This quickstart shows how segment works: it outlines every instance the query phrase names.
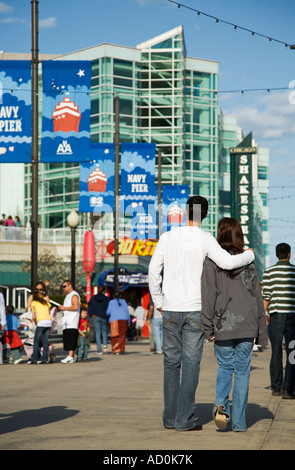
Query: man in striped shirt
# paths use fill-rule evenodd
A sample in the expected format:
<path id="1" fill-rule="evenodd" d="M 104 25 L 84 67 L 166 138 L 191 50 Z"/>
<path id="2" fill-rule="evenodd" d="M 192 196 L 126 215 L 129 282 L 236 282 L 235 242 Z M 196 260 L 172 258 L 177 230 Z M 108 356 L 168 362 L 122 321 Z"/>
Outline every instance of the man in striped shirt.
<path id="1" fill-rule="evenodd" d="M 263 296 L 272 351 L 270 366 L 270 374 L 272 394 L 276 396 L 280 396 L 282 387 L 282 397 L 288 399 L 295 399 L 295 366 L 292 353 L 295 346 L 295 266 L 290 263 L 291 251 L 291 246 L 285 243 L 280 243 L 276 248 L 276 255 L 279 261 L 274 265 L 266 269 L 263 276 Z M 286 344 L 286 360 L 285 375 L 283 379 L 283 363 L 282 342 L 284 336 Z"/>

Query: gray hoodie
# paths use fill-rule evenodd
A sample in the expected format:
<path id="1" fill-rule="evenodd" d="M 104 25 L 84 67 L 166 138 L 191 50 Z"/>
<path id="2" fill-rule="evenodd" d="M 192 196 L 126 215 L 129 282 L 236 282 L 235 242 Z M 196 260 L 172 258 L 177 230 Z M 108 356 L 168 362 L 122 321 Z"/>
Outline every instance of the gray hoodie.
<path id="1" fill-rule="evenodd" d="M 214 336 L 216 340 L 222 340 L 246 338 L 258 338 L 258 344 L 263 346 L 267 345 L 268 339 L 263 301 L 257 273 L 254 263 L 233 271 L 227 272 L 218 268 L 215 263 L 206 257 L 204 264 L 202 278 L 202 317 L 205 337 L 209 339 Z"/>

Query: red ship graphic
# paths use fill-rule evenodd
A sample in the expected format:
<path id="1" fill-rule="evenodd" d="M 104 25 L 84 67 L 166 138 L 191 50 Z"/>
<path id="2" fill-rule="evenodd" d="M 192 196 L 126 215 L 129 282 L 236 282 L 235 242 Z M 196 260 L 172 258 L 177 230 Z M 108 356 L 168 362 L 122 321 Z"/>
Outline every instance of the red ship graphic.
<path id="1" fill-rule="evenodd" d="M 90 174 L 87 181 L 88 185 L 88 191 L 103 192 L 107 191 L 106 190 L 107 181 L 108 181 L 106 176 L 104 172 L 100 169 L 98 165 L 97 166 Z"/>
<path id="2" fill-rule="evenodd" d="M 169 223 L 182 223 L 183 219 L 183 212 L 176 202 L 175 202 L 171 209 L 169 210 L 168 215 L 168 219 Z"/>
<path id="3" fill-rule="evenodd" d="M 65 97 L 63 101 L 58 103 L 55 107 L 52 117 L 54 124 L 54 132 L 62 131 L 63 132 L 70 132 L 72 131 L 79 132 L 79 125 L 81 117 L 81 113 L 79 111 L 79 107 L 75 103 L 71 101 L 69 97 Z"/>

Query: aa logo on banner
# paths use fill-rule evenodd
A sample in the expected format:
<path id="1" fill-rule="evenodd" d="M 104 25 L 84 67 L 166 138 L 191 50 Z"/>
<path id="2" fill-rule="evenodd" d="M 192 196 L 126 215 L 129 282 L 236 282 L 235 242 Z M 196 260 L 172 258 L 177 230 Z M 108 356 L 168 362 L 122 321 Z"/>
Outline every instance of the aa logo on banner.
<path id="1" fill-rule="evenodd" d="M 43 92 L 42 109 L 42 120 L 41 163 L 52 162 L 77 162 L 90 160 L 90 113 L 91 61 L 43 61 L 42 66 Z"/>
<path id="2" fill-rule="evenodd" d="M 31 159 L 32 141 L 31 124 L 31 61 L 0 61 L 0 163 L 29 163 Z"/>

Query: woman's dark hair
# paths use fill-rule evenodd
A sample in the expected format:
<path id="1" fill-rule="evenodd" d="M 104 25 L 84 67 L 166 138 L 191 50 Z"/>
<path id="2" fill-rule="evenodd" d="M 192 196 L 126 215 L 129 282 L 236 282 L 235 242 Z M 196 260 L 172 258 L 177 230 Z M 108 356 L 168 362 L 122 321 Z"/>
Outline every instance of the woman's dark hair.
<path id="1" fill-rule="evenodd" d="M 232 254 L 236 254 L 244 252 L 244 238 L 241 226 L 237 220 L 233 218 L 225 217 L 219 221 L 218 226 L 217 236 L 217 240 L 221 247 Z"/>
<path id="2" fill-rule="evenodd" d="M 44 305 L 48 304 L 44 297 L 46 294 L 45 286 L 43 282 L 37 282 L 34 287 L 33 296 L 33 301 L 37 301 Z M 42 290 L 40 290 L 36 287 L 40 285 L 42 286 Z"/>

